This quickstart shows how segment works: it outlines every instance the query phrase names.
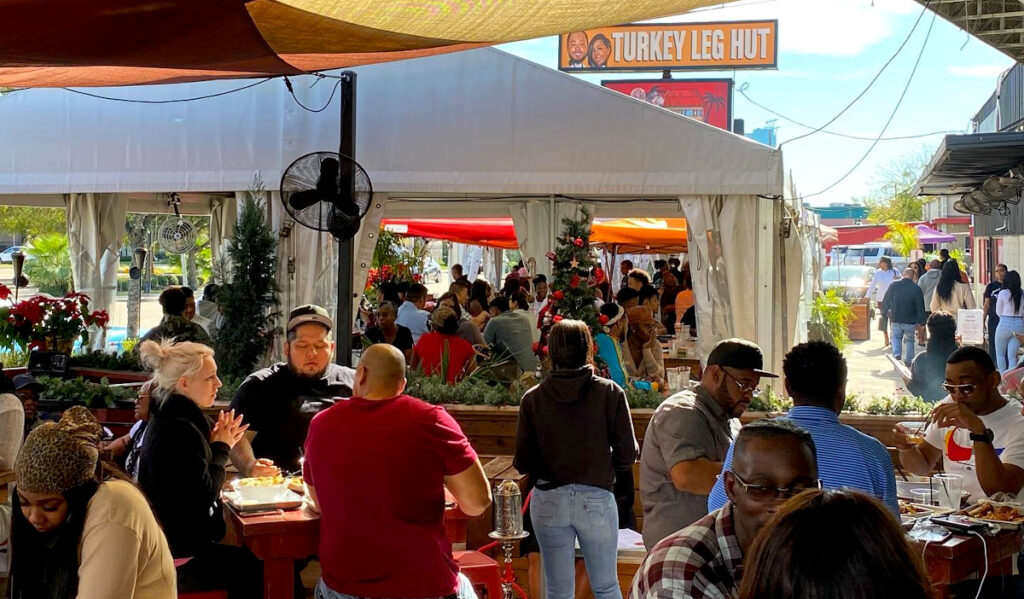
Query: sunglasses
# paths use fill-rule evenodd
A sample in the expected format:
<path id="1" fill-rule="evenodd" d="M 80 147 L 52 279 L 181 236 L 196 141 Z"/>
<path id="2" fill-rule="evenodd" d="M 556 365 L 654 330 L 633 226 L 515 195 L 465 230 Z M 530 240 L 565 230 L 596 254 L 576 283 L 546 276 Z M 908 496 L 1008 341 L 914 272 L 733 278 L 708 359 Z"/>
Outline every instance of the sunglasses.
<path id="1" fill-rule="evenodd" d="M 956 385 L 947 383 L 943 383 L 942 388 L 951 395 L 958 392 L 964 395 L 971 395 L 976 391 L 977 385 L 975 384 L 966 384 Z"/>
<path id="2" fill-rule="evenodd" d="M 767 501 L 775 499 L 787 499 L 809 489 L 822 489 L 822 483 L 820 479 L 814 481 L 808 484 L 795 484 L 791 487 L 786 488 L 774 487 L 748 483 L 734 472 L 730 472 L 750 498 L 756 501 Z"/>

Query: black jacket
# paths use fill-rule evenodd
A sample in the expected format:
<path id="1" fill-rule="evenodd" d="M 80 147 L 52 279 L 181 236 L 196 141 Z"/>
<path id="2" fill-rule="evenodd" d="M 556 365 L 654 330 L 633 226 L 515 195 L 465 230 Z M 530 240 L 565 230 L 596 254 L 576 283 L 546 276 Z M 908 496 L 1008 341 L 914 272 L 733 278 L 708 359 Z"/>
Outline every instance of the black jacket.
<path id="1" fill-rule="evenodd" d="M 544 381 L 527 392 L 521 402 L 514 465 L 521 473 L 529 474 L 542 490 L 569 484 L 581 484 L 613 490 L 617 472 L 630 473 L 638 452 L 625 392 L 615 382 L 596 376 L 590 366 L 575 370 L 554 370 Z"/>
<path id="2" fill-rule="evenodd" d="M 210 423 L 197 405 L 185 396 L 173 394 L 161 402 L 152 414 L 140 456 L 138 481 L 166 535 L 172 554 L 176 558 L 193 556 L 200 549 L 223 538 L 225 527 L 219 494 L 225 482 L 225 467 L 229 458 L 229 446 L 223 442 L 208 442 L 211 430 Z"/>
<path id="3" fill-rule="evenodd" d="M 882 304 L 882 313 L 888 315 L 891 322 L 905 324 L 918 324 L 922 325 L 926 323 L 926 319 L 923 293 L 920 287 L 909 278 L 903 278 L 892 283 L 886 292 Z"/>

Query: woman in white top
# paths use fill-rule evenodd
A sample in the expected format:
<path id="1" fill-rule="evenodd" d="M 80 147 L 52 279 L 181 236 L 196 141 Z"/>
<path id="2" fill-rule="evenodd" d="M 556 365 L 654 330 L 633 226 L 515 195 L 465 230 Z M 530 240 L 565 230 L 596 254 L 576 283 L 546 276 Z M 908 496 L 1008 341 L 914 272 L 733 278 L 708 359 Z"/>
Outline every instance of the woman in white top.
<path id="1" fill-rule="evenodd" d="M 1020 343 L 1014 333 L 1024 333 L 1024 302 L 1022 298 L 1021 277 L 1017 271 L 1009 271 L 1004 277 L 1002 290 L 998 291 L 996 303 L 996 313 L 1000 319 L 995 332 L 995 338 L 997 365 L 1001 375 L 1015 368 L 1017 363 L 1017 353 Z"/>
<path id="2" fill-rule="evenodd" d="M 6 471 L 13 470 L 15 461 L 22 443 L 24 428 L 24 409 L 19 399 L 10 392 L 2 392 L 0 396 L 0 471 Z M 8 559 L 9 553 L 6 546 L 9 538 L 11 519 L 11 503 L 10 499 L 13 488 L 7 484 L 8 499 L 0 504 L 0 576 L 6 577 L 8 569 Z M 0 597 L 6 596 L 6 581 L 0 581 Z M 4 377 L 8 387 L 12 388 L 9 381 Z"/>
<path id="3" fill-rule="evenodd" d="M 930 312 L 946 311 L 956 316 L 959 309 L 976 309 L 976 302 L 969 285 L 960 282 L 960 270 L 956 260 L 950 259 L 943 265 L 940 277 L 933 295 L 930 307 Z"/>
<path id="4" fill-rule="evenodd" d="M 879 329 L 884 334 L 885 346 L 890 346 L 888 318 L 881 309 L 882 301 L 890 285 L 901 276 L 892 268 L 891 258 L 884 256 L 880 258 L 878 266 L 873 275 L 865 296 L 868 299 L 875 302 L 880 315 L 880 320 Z"/>

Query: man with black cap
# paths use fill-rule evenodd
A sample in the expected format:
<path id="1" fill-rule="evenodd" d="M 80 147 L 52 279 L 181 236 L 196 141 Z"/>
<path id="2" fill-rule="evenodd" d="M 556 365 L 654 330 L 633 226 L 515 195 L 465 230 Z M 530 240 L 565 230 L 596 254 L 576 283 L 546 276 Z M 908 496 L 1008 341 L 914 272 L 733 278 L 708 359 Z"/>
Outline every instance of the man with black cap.
<path id="1" fill-rule="evenodd" d="M 13 377 L 14 392 L 21 402 L 25 412 L 24 423 L 24 432 L 26 436 L 35 427 L 48 420 L 55 420 L 48 414 L 40 414 L 37 408 L 37 403 L 43 387 L 31 374 L 24 373 Z"/>
<path id="2" fill-rule="evenodd" d="M 278 363 L 249 375 L 235 393 L 230 407 L 242 415 L 250 430 L 256 433 L 250 443 L 239 442 L 232 451 L 232 462 L 246 475 L 263 474 L 272 464 L 287 472 L 301 469 L 299 460 L 311 420 L 318 413 L 334 404 L 335 398 L 351 396 L 355 370 L 332 363 L 334 344 L 331 337 L 333 322 L 325 309 L 319 306 L 308 304 L 296 308 L 290 313 L 287 325 L 287 339 L 284 347 L 287 363 Z"/>
<path id="3" fill-rule="evenodd" d="M 682 391 L 668 398 L 656 409 L 645 434 L 640 467 L 640 487 L 644 516 L 643 538 L 648 551 L 662 539 L 707 515 L 707 500 L 719 474 L 729 448 L 740 428 L 739 418 L 756 394 L 761 377 L 778 378 L 775 374 L 762 370 L 763 360 L 761 349 L 750 341 L 734 338 L 721 341 L 712 349 L 699 386 L 693 391 Z"/>

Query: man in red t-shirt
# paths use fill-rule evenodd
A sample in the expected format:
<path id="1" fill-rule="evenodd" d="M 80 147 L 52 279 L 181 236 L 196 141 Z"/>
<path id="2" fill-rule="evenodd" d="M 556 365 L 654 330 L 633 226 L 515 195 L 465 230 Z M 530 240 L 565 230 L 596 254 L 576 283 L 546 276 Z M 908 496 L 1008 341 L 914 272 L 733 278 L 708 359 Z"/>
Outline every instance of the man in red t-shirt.
<path id="1" fill-rule="evenodd" d="M 403 394 L 406 384 L 404 355 L 392 345 L 378 344 L 365 349 L 356 371 L 353 394 L 313 418 L 306 442 L 303 472 L 310 497 L 321 513 L 319 555 L 323 574 L 318 588 L 324 597 L 409 598 L 422 599 L 448 597 L 456 593 L 458 573 L 443 526 L 445 486 L 452 493 L 464 514 L 478 516 L 491 504 L 490 489 L 478 457 L 455 420 L 444 409 Z"/>

